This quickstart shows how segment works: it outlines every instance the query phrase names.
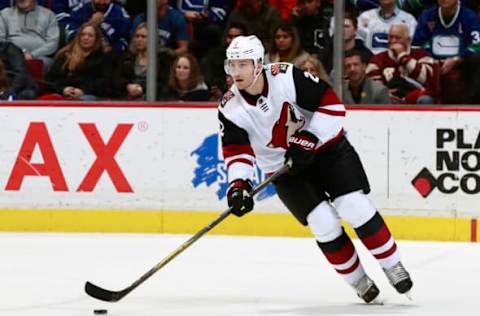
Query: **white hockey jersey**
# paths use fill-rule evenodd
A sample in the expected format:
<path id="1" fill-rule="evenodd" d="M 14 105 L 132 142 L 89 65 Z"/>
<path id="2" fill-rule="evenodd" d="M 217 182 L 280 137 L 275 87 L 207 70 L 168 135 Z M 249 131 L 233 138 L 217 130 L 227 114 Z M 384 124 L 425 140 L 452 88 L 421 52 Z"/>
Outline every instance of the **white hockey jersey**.
<path id="1" fill-rule="evenodd" d="M 372 9 L 364 12 L 358 17 L 358 30 L 357 32 L 358 38 L 362 39 L 366 47 L 370 49 L 375 54 L 377 54 L 387 50 L 388 46 L 388 31 L 392 24 L 406 24 L 409 28 L 411 38 L 413 38 L 416 29 L 417 23 L 416 19 L 410 14 L 402 10 L 397 8 L 392 16 L 386 18 L 384 17 L 380 8 L 376 9 Z"/>
<path id="2" fill-rule="evenodd" d="M 275 172 L 284 164 L 286 151 L 289 137 L 298 130 L 305 129 L 317 136 L 319 140 L 316 150 L 320 150 L 326 145 L 339 139 L 343 134 L 343 119 L 345 115 L 345 106 L 341 103 L 330 85 L 322 80 L 287 63 L 266 64 L 263 74 L 265 79 L 264 91 L 259 96 L 252 96 L 244 91 L 239 91 L 234 84 L 223 96 L 219 106 L 220 133 L 222 141 L 223 154 L 228 171 L 229 182 L 235 179 L 253 179 L 253 164 L 255 160 L 257 164 L 264 172 L 269 173 Z"/>

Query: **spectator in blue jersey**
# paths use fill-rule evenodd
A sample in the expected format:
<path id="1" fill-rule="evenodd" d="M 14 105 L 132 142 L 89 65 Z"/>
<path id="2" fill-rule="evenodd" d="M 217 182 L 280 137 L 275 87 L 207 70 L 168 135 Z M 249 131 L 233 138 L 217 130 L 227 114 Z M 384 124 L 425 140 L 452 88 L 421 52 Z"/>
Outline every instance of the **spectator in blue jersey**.
<path id="1" fill-rule="evenodd" d="M 74 8 L 88 1 L 86 0 L 45 0 L 43 1 L 50 2 L 51 2 L 51 9 L 56 15 L 57 20 L 60 26 L 60 27 L 64 28 L 69 21 L 71 12 Z"/>
<path id="2" fill-rule="evenodd" d="M 466 92 L 462 84 L 463 81 L 459 67 L 463 59 L 466 57 L 480 52 L 480 21 L 478 16 L 471 10 L 466 7 L 458 0 L 438 0 L 438 4 L 430 9 L 422 13 L 419 20 L 419 24 L 413 40 L 413 45 L 426 48 L 431 54 L 435 58 L 440 60 L 441 70 L 439 96 L 440 102 L 447 104 L 454 104 L 459 102 L 464 96 Z"/>
<path id="3" fill-rule="evenodd" d="M 480 52 L 480 19 L 474 12 L 466 7 L 458 0 L 438 0 L 438 5 L 431 8 L 422 13 L 419 19 L 419 23 L 413 39 L 413 45 L 422 47 L 427 49 L 434 58 L 443 60 L 441 72 L 445 74 L 451 71 L 460 62 L 463 57 Z"/>
<path id="4" fill-rule="evenodd" d="M 26 59 L 41 59 L 48 66 L 51 62 L 50 56 L 54 54 L 57 49 L 59 41 L 59 29 L 54 13 L 50 10 L 37 4 L 36 0 L 16 0 L 14 6 L 3 9 L 0 13 L 0 39 L 6 41 L 10 41 L 20 48 L 24 53 Z"/>
<path id="5" fill-rule="evenodd" d="M 187 24 L 184 15 L 178 10 L 168 5 L 168 0 L 157 0 L 157 10 L 159 39 L 160 45 L 174 50 L 176 54 L 187 53 L 190 39 L 187 28 Z M 144 12 L 136 17 L 133 22 L 133 28 L 134 28 L 141 23 L 146 22 L 146 16 Z"/>
<path id="6" fill-rule="evenodd" d="M 128 41 L 132 25 L 129 15 L 124 8 L 120 5 L 112 2 L 112 0 L 91 0 L 91 2 L 86 2 L 81 4 L 73 9 L 70 16 L 70 20 L 66 27 L 66 31 L 68 40 L 71 40 L 75 35 L 80 26 L 85 23 L 91 23 L 101 28 L 104 37 L 112 48 L 115 51 L 120 53 L 126 50 L 128 46 Z"/>
<path id="7" fill-rule="evenodd" d="M 170 101 L 176 100 L 187 101 L 208 101 L 210 96 L 208 88 L 203 79 L 197 60 L 192 54 L 187 53 L 177 56 L 177 57 L 172 64 L 169 77 L 168 86 L 164 88 L 160 95 L 160 99 Z"/>

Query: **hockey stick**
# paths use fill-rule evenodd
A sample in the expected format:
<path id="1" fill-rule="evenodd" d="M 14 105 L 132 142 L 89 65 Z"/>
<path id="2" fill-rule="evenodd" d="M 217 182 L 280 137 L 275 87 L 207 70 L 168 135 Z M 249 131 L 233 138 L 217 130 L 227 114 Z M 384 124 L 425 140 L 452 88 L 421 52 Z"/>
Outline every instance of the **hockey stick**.
<path id="1" fill-rule="evenodd" d="M 87 281 L 85 285 L 85 292 L 92 297 L 103 301 L 112 302 L 116 302 L 120 300 L 148 279 L 155 273 L 171 261 L 195 242 L 225 219 L 231 214 L 232 208 L 227 208 L 221 215 L 190 238 L 153 267 L 147 272 L 125 289 L 118 291 L 113 291 L 102 288 L 92 283 Z M 285 173 L 290 168 L 288 163 L 283 166 L 271 176 L 266 179 L 252 190 L 251 194 L 254 195 L 258 193 L 273 181 Z"/>

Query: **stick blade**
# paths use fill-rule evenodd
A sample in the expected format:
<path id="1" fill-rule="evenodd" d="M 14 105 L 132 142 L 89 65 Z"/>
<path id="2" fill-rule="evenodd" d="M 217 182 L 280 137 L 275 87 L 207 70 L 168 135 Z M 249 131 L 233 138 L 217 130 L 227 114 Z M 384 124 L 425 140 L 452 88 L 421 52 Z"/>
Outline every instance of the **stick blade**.
<path id="1" fill-rule="evenodd" d="M 87 281 L 85 285 L 85 292 L 90 296 L 99 300 L 105 301 L 108 302 L 116 302 L 118 301 L 125 296 L 128 292 L 129 291 L 112 291 L 104 289 L 92 283 Z"/>

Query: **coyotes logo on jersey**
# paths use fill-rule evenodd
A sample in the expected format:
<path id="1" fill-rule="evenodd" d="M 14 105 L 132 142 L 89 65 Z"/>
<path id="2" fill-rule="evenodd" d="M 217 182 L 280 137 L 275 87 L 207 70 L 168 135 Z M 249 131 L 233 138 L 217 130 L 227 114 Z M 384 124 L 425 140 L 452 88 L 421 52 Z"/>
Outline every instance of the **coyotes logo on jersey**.
<path id="1" fill-rule="evenodd" d="M 305 122 L 305 118 L 297 118 L 294 110 L 292 105 L 288 102 L 284 102 L 281 109 L 280 117 L 273 127 L 272 132 L 272 138 L 270 142 L 267 146 L 271 148 L 275 148 L 280 147 L 286 149 L 288 148 L 288 140 L 293 134 L 304 126 Z"/>
<path id="2" fill-rule="evenodd" d="M 275 76 L 280 73 L 286 73 L 287 70 L 289 66 L 288 64 L 275 63 L 277 64 L 272 64 L 270 69 L 273 76 Z"/>
<path id="3" fill-rule="evenodd" d="M 220 106 L 223 107 L 225 106 L 228 101 L 234 97 L 234 93 L 232 91 L 228 90 L 223 96 L 220 102 Z"/>

